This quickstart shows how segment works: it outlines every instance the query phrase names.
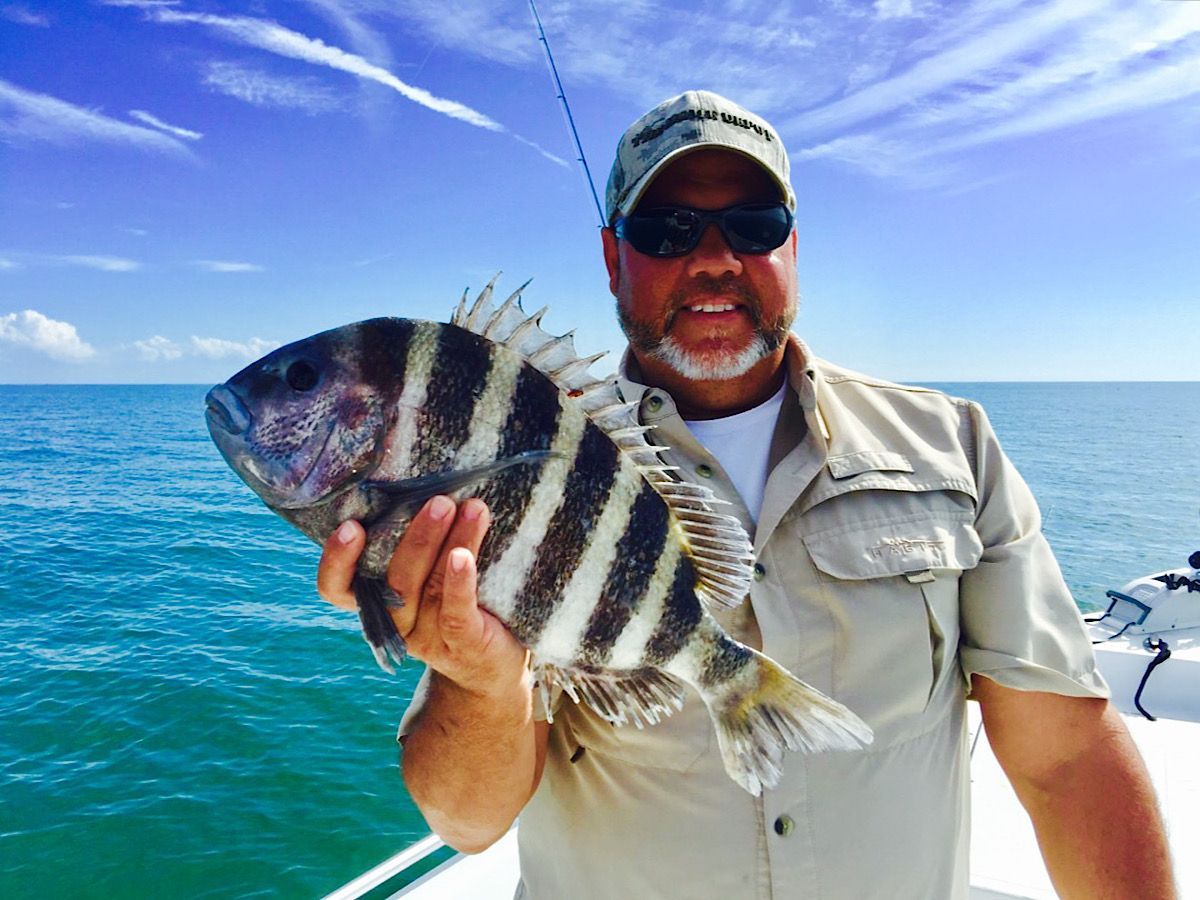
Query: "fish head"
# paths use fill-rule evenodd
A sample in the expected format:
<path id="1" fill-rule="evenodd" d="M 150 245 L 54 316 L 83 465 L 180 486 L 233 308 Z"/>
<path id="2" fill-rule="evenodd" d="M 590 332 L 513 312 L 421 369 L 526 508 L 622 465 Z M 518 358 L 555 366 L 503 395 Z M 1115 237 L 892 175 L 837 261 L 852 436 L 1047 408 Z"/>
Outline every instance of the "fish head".
<path id="1" fill-rule="evenodd" d="M 402 373 L 392 364 L 398 357 L 402 366 L 403 349 L 412 330 L 410 321 L 399 319 L 377 319 L 333 329 L 276 349 L 207 393 L 206 420 L 211 437 L 230 466 L 274 510 L 298 510 L 324 502 L 369 475 L 379 462 L 401 385 Z"/>

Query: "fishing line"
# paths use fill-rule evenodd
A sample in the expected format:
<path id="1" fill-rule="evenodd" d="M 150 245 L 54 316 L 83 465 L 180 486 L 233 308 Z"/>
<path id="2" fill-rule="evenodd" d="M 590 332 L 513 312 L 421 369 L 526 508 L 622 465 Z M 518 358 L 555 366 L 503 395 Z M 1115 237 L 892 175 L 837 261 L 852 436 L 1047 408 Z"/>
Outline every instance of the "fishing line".
<path id="1" fill-rule="evenodd" d="M 539 35 L 539 39 L 544 49 L 550 73 L 564 116 L 565 123 L 571 135 L 577 154 L 577 160 L 581 165 L 588 189 L 594 202 L 601 228 L 605 227 L 605 220 L 592 177 L 574 121 L 540 17 L 534 1 L 529 0 L 529 4 Z"/>

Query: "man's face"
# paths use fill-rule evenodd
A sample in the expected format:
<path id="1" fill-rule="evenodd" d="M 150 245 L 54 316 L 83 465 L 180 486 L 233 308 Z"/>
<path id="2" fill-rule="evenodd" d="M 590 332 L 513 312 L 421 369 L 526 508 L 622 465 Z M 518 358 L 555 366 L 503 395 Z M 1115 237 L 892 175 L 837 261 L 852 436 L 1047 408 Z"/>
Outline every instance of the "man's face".
<path id="1" fill-rule="evenodd" d="M 739 377 L 782 345 L 796 313 L 796 232 L 780 247 L 762 256 L 732 252 L 716 225 L 709 225 L 696 248 L 685 257 L 657 258 L 641 254 L 606 228 L 603 234 L 606 263 L 621 323 L 637 360 L 647 374 L 665 368 L 690 380 L 724 380 Z M 751 202 L 775 202 L 779 194 L 768 175 L 755 163 L 731 151 L 705 149 L 694 152 L 669 165 L 656 178 L 639 203 L 639 209 L 675 205 L 707 210 Z"/>

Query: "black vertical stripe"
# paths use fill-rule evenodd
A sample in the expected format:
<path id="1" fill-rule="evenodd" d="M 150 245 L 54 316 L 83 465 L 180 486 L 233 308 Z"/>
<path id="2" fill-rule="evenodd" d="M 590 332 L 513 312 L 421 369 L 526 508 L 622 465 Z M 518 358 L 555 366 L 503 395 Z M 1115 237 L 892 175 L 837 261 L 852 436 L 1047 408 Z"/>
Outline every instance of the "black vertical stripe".
<path id="1" fill-rule="evenodd" d="M 528 450 L 549 450 L 559 426 L 559 390 L 549 378 L 528 364 L 523 364 L 518 375 L 509 413 L 500 438 L 497 454 L 499 458 L 507 458 Z M 492 561 L 501 557 L 518 529 L 531 493 L 541 476 L 542 465 L 522 465 L 508 469 L 482 486 L 476 495 L 487 503 L 492 517 L 492 523 L 480 552 L 479 569 L 482 574 Z"/>
<path id="2" fill-rule="evenodd" d="M 491 368 L 492 342 L 456 326 L 440 325 L 436 340 L 436 351 L 431 369 L 418 438 L 413 459 L 414 471 L 422 473 L 439 471 L 444 468 L 448 453 L 461 447 L 469 436 L 469 428 L 476 403 L 484 391 Z"/>
<path id="3" fill-rule="evenodd" d="M 645 483 L 633 506 L 628 526 L 618 542 L 614 563 L 610 570 L 598 604 L 588 624 L 582 643 L 581 658 L 590 664 L 604 665 L 617 639 L 629 622 L 647 592 L 665 545 L 669 524 L 667 505 L 649 483 Z"/>
<path id="4" fill-rule="evenodd" d="M 387 399 L 389 409 L 394 406 L 394 400 L 401 394 L 411 341 L 417 324 L 412 320 L 396 318 L 375 318 L 361 323 L 356 332 L 360 376 L 376 395 Z"/>
<path id="5" fill-rule="evenodd" d="M 700 686 L 707 687 L 727 681 L 752 661 L 753 651 L 723 634 L 708 647 L 708 651 L 702 665 L 698 680 Z"/>
<path id="6" fill-rule="evenodd" d="M 675 576 L 661 617 L 647 645 L 642 662 L 645 666 L 662 666 L 677 654 L 687 642 L 702 618 L 702 608 L 695 593 L 696 577 L 694 566 L 686 554 L 681 556 L 675 571 Z"/>
<path id="7" fill-rule="evenodd" d="M 619 451 L 610 438 L 596 426 L 587 422 L 563 490 L 563 500 L 551 519 L 544 539 L 525 577 L 509 626 L 520 640 L 528 646 L 535 644 L 561 598 L 561 593 L 578 567 L 590 542 L 591 533 L 603 511 L 614 483 L 619 461 Z"/>

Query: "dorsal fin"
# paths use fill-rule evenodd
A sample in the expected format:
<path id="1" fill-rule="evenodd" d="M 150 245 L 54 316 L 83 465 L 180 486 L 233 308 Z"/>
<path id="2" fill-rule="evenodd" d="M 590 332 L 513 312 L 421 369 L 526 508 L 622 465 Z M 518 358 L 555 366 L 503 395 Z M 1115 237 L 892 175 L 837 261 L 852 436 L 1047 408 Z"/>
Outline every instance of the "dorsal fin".
<path id="1" fill-rule="evenodd" d="M 573 332 L 554 337 L 542 329 L 540 323 L 546 308 L 528 316 L 519 301 L 527 282 L 495 309 L 491 301 L 498 272 L 480 293 L 468 310 L 465 293 L 451 318 L 451 323 L 505 346 L 551 379 L 558 388 L 572 397 L 596 426 L 603 430 L 633 463 L 666 503 L 698 575 L 697 597 L 708 606 L 731 608 L 740 604 L 749 593 L 754 561 L 753 548 L 737 517 L 717 512 L 713 507 L 724 504 L 709 488 L 675 479 L 673 467 L 666 465 L 658 454 L 667 448 L 648 442 L 645 434 L 653 428 L 638 421 L 638 401 L 626 402 L 618 391 L 616 378 L 597 379 L 586 370 L 607 353 L 581 358 L 574 347 Z"/>

